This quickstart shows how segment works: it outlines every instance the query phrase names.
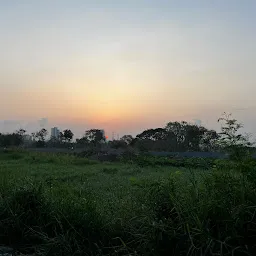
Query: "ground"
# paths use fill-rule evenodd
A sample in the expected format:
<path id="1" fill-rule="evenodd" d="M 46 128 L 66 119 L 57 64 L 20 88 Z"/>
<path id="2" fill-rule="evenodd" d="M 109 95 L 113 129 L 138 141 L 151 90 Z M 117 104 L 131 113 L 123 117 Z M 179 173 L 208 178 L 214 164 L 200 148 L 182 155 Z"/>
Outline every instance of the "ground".
<path id="1" fill-rule="evenodd" d="M 86 214 L 87 208 L 93 207 L 93 214 L 95 213 L 102 223 L 107 226 L 116 225 L 117 221 L 126 222 L 139 215 L 145 215 L 149 214 L 145 200 L 145 194 L 147 194 L 151 185 L 168 179 L 169 175 L 178 170 L 177 168 L 163 167 L 140 167 L 135 164 L 113 163 L 103 163 L 61 154 L 47 153 L 12 152 L 0 154 L 0 191 L 3 198 L 19 190 L 32 191 L 38 188 L 42 188 L 43 197 L 54 206 L 54 208 L 63 213 L 67 211 L 72 215 L 71 211 L 75 208 L 79 219 L 79 214 Z M 37 193 L 37 190 L 32 193 Z M 28 195 L 23 195 L 24 198 Z"/>
<path id="2" fill-rule="evenodd" d="M 122 162 L 110 163 L 101 163 L 84 158 L 61 154 L 11 151 L 0 153 L 0 245 L 12 248 L 17 254 L 30 255 L 152 255 L 252 255 L 256 252 L 254 238 L 256 234 L 256 219 L 255 215 L 256 193 L 255 177 L 237 170 L 236 163 L 231 165 L 227 162 L 217 162 L 217 166 L 210 167 L 204 160 L 188 161 L 189 166 L 193 165 L 201 168 L 186 168 L 168 166 L 168 161 L 156 161 L 149 159 L 150 166 L 144 166 L 148 161 L 126 163 Z M 206 170 L 199 167 L 206 166 Z M 203 163 L 198 165 L 198 161 Z"/>

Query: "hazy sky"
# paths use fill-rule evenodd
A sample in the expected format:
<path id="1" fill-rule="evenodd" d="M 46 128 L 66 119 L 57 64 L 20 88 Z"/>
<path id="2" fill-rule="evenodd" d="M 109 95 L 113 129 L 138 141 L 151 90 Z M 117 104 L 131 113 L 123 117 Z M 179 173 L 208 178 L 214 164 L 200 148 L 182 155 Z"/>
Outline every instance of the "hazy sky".
<path id="1" fill-rule="evenodd" d="M 113 131 L 120 133 L 137 133 L 147 128 L 164 126 L 168 121 L 200 119 L 204 125 L 214 128 L 218 126 L 216 121 L 223 111 L 232 112 L 246 127 L 249 132 L 256 131 L 255 103 L 256 85 L 256 0 L 102 0 L 0 0 L 0 120 L 9 120 L 1 129 L 12 129 L 20 119 L 31 130 L 36 128 L 36 121 L 42 118 L 48 118 L 49 126 L 69 127 L 78 133 L 90 128 L 104 128 L 109 134 Z"/>

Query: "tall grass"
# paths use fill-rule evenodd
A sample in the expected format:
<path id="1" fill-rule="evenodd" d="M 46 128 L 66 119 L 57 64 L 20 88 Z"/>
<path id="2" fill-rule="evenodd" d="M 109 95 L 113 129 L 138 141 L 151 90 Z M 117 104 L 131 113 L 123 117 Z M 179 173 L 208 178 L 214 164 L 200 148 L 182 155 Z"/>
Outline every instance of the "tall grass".
<path id="1" fill-rule="evenodd" d="M 20 157 L 14 157 L 6 156 L 1 158 L 0 169 L 0 244 L 10 246 L 23 253 L 36 253 L 36 255 L 189 255 L 256 255 L 255 241 L 256 235 L 256 184 L 253 165 L 245 166 L 241 170 L 233 165 L 220 165 L 216 168 L 206 170 L 162 167 L 139 167 L 126 164 L 101 164 L 73 157 L 44 154 L 17 153 Z"/>
<path id="2" fill-rule="evenodd" d="M 226 170 L 208 173 L 199 179 L 192 176 L 191 179 L 185 179 L 178 173 L 172 178 L 168 189 L 161 190 L 163 194 L 157 205 L 156 212 L 163 231 L 160 233 L 166 240 L 161 240 L 158 252 L 162 251 L 162 255 L 167 252 L 179 255 L 254 255 L 255 251 L 256 220 L 255 216 L 256 204 L 255 184 L 246 179 L 243 175 Z M 170 248 L 170 244 L 175 244 L 176 246 Z"/>

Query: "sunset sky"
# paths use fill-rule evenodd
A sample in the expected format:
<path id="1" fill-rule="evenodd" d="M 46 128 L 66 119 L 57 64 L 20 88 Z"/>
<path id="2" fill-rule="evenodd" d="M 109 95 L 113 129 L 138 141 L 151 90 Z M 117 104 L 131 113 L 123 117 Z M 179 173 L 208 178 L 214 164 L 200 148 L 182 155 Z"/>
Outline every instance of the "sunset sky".
<path id="1" fill-rule="evenodd" d="M 192 121 L 196 119 L 201 120 L 203 125 L 212 128 L 218 127 L 217 120 L 223 111 L 230 112 L 244 124 L 248 132 L 256 133 L 256 0 L 102 0 L 0 0 L 0 129 L 4 131 L 14 129 L 21 125 L 27 128 L 30 132 L 38 128 L 38 119 L 47 118 L 49 127 L 71 128 L 77 135 L 90 128 L 105 129 L 110 136 L 113 131 L 120 134 L 136 134 L 148 128 L 163 127 L 168 121 L 183 120 Z"/>

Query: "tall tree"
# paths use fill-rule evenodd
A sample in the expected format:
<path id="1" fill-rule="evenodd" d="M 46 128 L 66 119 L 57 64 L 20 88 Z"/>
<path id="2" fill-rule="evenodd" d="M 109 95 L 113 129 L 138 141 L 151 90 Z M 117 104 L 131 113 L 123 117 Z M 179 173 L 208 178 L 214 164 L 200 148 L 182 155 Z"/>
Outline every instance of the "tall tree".
<path id="1" fill-rule="evenodd" d="M 33 141 L 37 140 L 36 139 L 36 133 L 34 132 L 32 132 L 31 135 Z"/>
<path id="2" fill-rule="evenodd" d="M 58 136 L 58 141 L 62 143 L 65 139 L 64 136 L 63 132 L 60 132 Z"/>
<path id="3" fill-rule="evenodd" d="M 162 128 L 158 128 L 154 129 L 149 129 L 142 132 L 142 133 L 137 135 L 136 137 L 143 140 L 154 140 L 152 141 L 162 140 L 167 138 L 168 134 L 166 130 Z"/>
<path id="4" fill-rule="evenodd" d="M 171 151 L 175 148 L 173 144 L 175 136 L 174 136 L 173 132 L 168 132 L 166 129 L 162 128 L 158 128 L 154 129 L 149 129 L 144 131 L 140 134 L 137 135 L 135 140 L 133 140 L 131 144 L 134 145 L 134 144 L 139 148 L 144 151 L 149 150 L 162 150 L 166 151 L 167 150 L 171 150 Z"/>
<path id="5" fill-rule="evenodd" d="M 84 136 L 85 140 L 86 140 L 91 143 L 96 144 L 97 144 L 101 143 L 105 141 L 105 137 L 103 131 L 98 129 L 92 129 L 87 131 L 86 131 Z"/>
<path id="6" fill-rule="evenodd" d="M 70 142 L 73 138 L 74 134 L 73 133 L 70 129 L 65 129 L 63 132 L 63 138 L 64 138 L 66 142 Z"/>
<path id="7" fill-rule="evenodd" d="M 133 139 L 132 135 L 125 135 L 121 137 L 120 140 L 124 142 L 128 145 L 130 145 Z"/>
<path id="8" fill-rule="evenodd" d="M 5 147 L 14 146 L 19 146 L 21 145 L 23 141 L 21 136 L 20 135 L 16 133 L 11 133 L 13 134 L 1 134 L 0 137 L 0 145 Z"/>
<path id="9" fill-rule="evenodd" d="M 207 130 L 202 136 L 200 142 L 200 149 L 203 151 L 214 151 L 219 150 L 219 137 L 220 137 L 216 131 L 214 130 Z"/>
<path id="10" fill-rule="evenodd" d="M 195 151 L 199 151 L 200 149 L 200 142 L 202 137 L 207 130 L 207 129 L 201 126 L 199 126 L 191 124 L 186 124 L 184 127 L 185 132 L 184 147 L 186 150 Z"/>
<path id="11" fill-rule="evenodd" d="M 76 143 L 79 145 L 85 145 L 89 143 L 88 139 L 84 137 L 83 137 L 79 139 L 76 139 Z"/>
<path id="12" fill-rule="evenodd" d="M 36 133 L 36 138 L 41 141 L 45 141 L 46 136 L 48 135 L 48 131 L 44 128 L 41 129 L 41 130 Z"/>
<path id="13" fill-rule="evenodd" d="M 40 147 L 46 146 L 45 145 L 45 141 L 47 134 L 48 136 L 48 131 L 44 128 L 43 128 L 35 134 L 35 137 L 37 141 L 37 145 Z"/>
<path id="14" fill-rule="evenodd" d="M 229 153 L 231 158 L 235 160 L 241 161 L 244 157 L 250 156 L 250 152 L 249 148 L 254 144 L 249 141 L 249 137 L 242 134 L 238 131 L 244 126 L 235 119 L 233 119 L 231 114 L 228 114 L 224 112 L 224 113 L 221 118 L 218 119 L 218 122 L 221 122 L 222 126 L 221 125 L 220 139 L 220 143 L 223 148 Z"/>
<path id="15" fill-rule="evenodd" d="M 24 136 L 26 132 L 26 130 L 24 129 L 20 129 L 16 131 L 17 134 L 21 136 Z"/>
<path id="16" fill-rule="evenodd" d="M 186 130 L 185 128 L 188 123 L 184 121 L 180 122 L 171 122 L 167 123 L 166 128 L 165 126 L 166 131 L 173 134 L 175 138 L 176 150 L 181 151 L 179 150 L 184 150 L 184 142 L 185 140 Z"/>

